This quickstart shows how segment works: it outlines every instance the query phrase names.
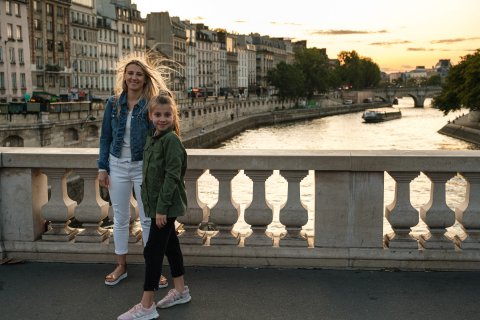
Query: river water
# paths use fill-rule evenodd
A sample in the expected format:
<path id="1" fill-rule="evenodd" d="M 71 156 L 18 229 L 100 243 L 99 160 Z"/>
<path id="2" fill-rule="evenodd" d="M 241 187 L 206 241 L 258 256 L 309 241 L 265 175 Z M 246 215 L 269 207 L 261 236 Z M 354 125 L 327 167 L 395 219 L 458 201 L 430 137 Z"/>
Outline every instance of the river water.
<path id="1" fill-rule="evenodd" d="M 385 122 L 367 124 L 362 121 L 361 112 L 283 124 L 274 125 L 248 130 L 229 140 L 224 142 L 220 148 L 227 149 L 339 150 L 457 150 L 476 149 L 480 147 L 437 133 L 448 122 L 467 112 L 463 110 L 444 116 L 442 112 L 430 106 L 431 100 L 427 98 L 424 108 L 413 108 L 413 98 L 399 99 L 398 107 L 402 113 L 402 118 Z M 273 209 L 274 219 L 273 227 L 278 227 L 278 213 L 287 196 L 287 183 L 276 170 L 266 183 L 266 198 Z M 241 172 L 232 181 L 233 200 L 240 205 L 241 211 L 238 227 L 243 224 L 243 211 L 251 200 L 251 180 Z M 301 200 L 308 209 L 310 222 L 303 228 L 308 234 L 313 232 L 314 204 L 313 182 L 314 177 L 312 172 L 301 182 Z M 430 194 L 430 180 L 422 174 L 411 183 L 411 203 L 417 209 L 428 202 Z M 447 182 L 447 205 L 453 209 L 464 200 L 466 181 L 458 175 Z M 201 178 L 199 182 L 200 199 L 212 208 L 217 200 L 216 180 L 207 172 Z M 394 180 L 385 172 L 385 187 L 384 204 L 388 205 L 394 198 Z M 390 232 L 388 222 L 385 222 L 384 233 Z"/>

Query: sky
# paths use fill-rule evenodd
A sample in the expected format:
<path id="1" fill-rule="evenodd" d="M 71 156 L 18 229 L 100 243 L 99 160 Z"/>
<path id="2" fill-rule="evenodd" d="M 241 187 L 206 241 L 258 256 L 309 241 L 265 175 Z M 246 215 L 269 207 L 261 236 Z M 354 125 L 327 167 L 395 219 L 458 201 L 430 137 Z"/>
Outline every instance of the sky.
<path id="1" fill-rule="evenodd" d="M 385 73 L 411 71 L 417 66 L 433 67 L 441 59 L 450 59 L 452 64 L 456 64 L 466 55 L 480 48 L 480 0 L 405 0 L 401 1 L 381 0 L 297 0 L 293 1 L 273 0 L 243 0 L 239 1 L 217 0 L 190 0 L 168 1 L 132 0 L 144 18 L 150 12 L 169 12 L 170 16 L 177 16 L 182 20 L 188 20 L 193 23 L 203 23 L 211 29 L 222 28 L 230 32 L 242 34 L 258 33 L 262 35 L 287 38 L 293 41 L 307 40 L 307 47 L 326 48 L 329 58 L 336 58 L 341 51 L 356 51 L 360 56 L 371 58 Z"/>

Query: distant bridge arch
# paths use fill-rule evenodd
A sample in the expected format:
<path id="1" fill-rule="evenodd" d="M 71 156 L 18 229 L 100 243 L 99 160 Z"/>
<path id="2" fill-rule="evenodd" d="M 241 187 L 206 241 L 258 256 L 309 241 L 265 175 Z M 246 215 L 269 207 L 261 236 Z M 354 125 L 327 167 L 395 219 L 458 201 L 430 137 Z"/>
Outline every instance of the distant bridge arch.
<path id="1" fill-rule="evenodd" d="M 392 87 L 373 89 L 371 94 L 376 97 L 381 99 L 386 102 L 393 103 L 395 98 L 401 98 L 405 96 L 413 97 L 414 102 L 414 107 L 418 107 L 420 108 L 424 107 L 424 103 L 427 98 L 431 98 L 437 95 L 441 92 L 441 86 L 424 86 L 422 87 Z"/>

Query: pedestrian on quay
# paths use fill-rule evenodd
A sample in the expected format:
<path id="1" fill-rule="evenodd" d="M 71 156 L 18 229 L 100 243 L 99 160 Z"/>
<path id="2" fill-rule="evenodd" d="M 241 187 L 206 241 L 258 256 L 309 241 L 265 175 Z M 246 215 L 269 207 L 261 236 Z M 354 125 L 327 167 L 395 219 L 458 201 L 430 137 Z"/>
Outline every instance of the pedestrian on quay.
<path id="1" fill-rule="evenodd" d="M 158 317 L 157 308 L 167 308 L 179 304 L 188 303 L 191 299 L 189 290 L 184 281 L 184 270 L 183 256 L 175 227 L 176 218 L 185 214 L 187 207 L 187 200 L 184 179 L 187 166 L 187 153 L 179 137 L 180 133 L 178 113 L 178 108 L 172 95 L 169 91 L 163 91 L 158 95 L 150 100 L 148 110 L 150 119 L 154 126 L 147 138 L 144 150 L 142 193 L 141 194 L 146 214 L 150 217 L 152 221 L 148 241 L 144 249 L 145 267 L 145 276 L 141 301 L 126 312 L 119 316 L 117 320 L 152 319 Z M 175 288 L 171 289 L 165 297 L 155 304 L 154 295 L 161 273 L 164 256 L 167 257 Z"/>
<path id="2" fill-rule="evenodd" d="M 104 280 L 106 285 L 114 286 L 127 277 L 127 257 L 130 223 L 130 200 L 133 187 L 139 210 L 139 217 L 142 230 L 143 245 L 146 245 L 149 235 L 151 220 L 145 216 L 144 209 L 140 195 L 142 177 L 143 149 L 147 134 L 152 125 L 148 118 L 147 104 L 149 100 L 167 87 L 157 64 L 148 58 L 127 56 L 118 63 L 117 76 L 117 81 L 113 96 L 108 99 L 105 107 L 101 132 L 98 165 L 100 186 L 108 188 L 109 195 L 113 210 L 113 234 L 117 266 Z M 163 287 L 168 286 L 167 279 L 162 276 L 158 286 Z"/>

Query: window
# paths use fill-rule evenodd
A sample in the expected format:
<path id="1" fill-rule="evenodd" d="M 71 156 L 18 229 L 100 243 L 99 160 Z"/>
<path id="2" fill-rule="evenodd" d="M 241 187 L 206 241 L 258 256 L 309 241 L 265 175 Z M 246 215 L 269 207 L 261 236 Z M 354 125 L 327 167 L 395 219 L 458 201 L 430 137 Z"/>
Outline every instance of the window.
<path id="1" fill-rule="evenodd" d="M 22 27 L 20 26 L 16 26 L 16 37 L 17 41 L 22 41 Z"/>
<path id="2" fill-rule="evenodd" d="M 24 73 L 20 73 L 20 85 L 21 89 L 26 89 L 26 74 Z"/>
<path id="3" fill-rule="evenodd" d="M 36 57 L 36 68 L 39 70 L 43 69 L 43 61 L 42 57 Z"/>
<path id="4" fill-rule="evenodd" d="M 44 87 L 44 77 L 41 75 L 37 75 L 37 86 L 40 87 Z"/>
<path id="5" fill-rule="evenodd" d="M 35 48 L 38 49 L 42 49 L 43 47 L 43 41 L 39 38 L 35 38 Z"/>
<path id="6" fill-rule="evenodd" d="M 37 19 L 34 19 L 34 28 L 37 30 L 41 30 L 41 21 Z"/>
<path id="7" fill-rule="evenodd" d="M 13 25 L 11 24 L 7 24 L 7 39 L 8 39 L 12 40 L 13 38 Z"/>
<path id="8" fill-rule="evenodd" d="M 24 53 L 23 48 L 19 48 L 18 51 L 18 56 L 19 62 L 22 66 L 24 63 Z"/>
<path id="9" fill-rule="evenodd" d="M 16 16 L 18 17 L 22 16 L 20 14 L 20 8 L 19 4 L 15 2 L 14 5 L 14 11 Z"/>
<path id="10" fill-rule="evenodd" d="M 4 72 L 0 72 L 0 89 L 5 90 L 5 77 Z"/>
<path id="11" fill-rule="evenodd" d="M 53 5 L 51 4 L 47 4 L 46 6 L 47 12 L 47 16 L 52 16 L 53 14 Z"/>
<path id="12" fill-rule="evenodd" d="M 11 2 L 8 0 L 6 1 L 5 2 L 5 11 L 7 15 L 11 15 Z"/>
<path id="13" fill-rule="evenodd" d="M 11 75 L 11 79 L 12 89 L 15 89 L 13 90 L 17 89 L 17 76 L 15 72 L 14 71 Z"/>
<path id="14" fill-rule="evenodd" d="M 15 49 L 13 48 L 9 48 L 10 63 L 14 64 L 15 62 Z"/>
<path id="15" fill-rule="evenodd" d="M 0 47 L 0 63 L 3 63 L 3 59 L 4 61 L 3 56 L 3 47 Z"/>

